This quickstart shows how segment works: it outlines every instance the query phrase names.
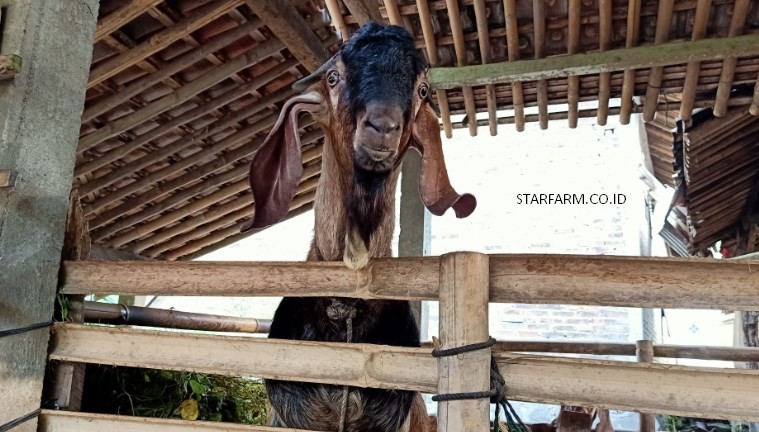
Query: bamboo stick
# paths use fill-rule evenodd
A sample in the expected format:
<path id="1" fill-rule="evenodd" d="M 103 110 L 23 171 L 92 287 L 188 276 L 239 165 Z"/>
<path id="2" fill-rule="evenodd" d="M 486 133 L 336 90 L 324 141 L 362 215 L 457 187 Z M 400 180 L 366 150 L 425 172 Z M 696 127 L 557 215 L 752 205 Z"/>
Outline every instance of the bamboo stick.
<path id="1" fill-rule="evenodd" d="M 668 41 L 671 28 L 671 21 L 673 10 L 673 6 L 674 0 L 663 0 L 659 2 L 659 7 L 657 15 L 657 23 L 655 38 L 655 44 L 663 44 Z M 652 67 L 649 73 L 649 79 L 645 97 L 647 101 L 657 101 L 659 96 L 661 83 L 662 67 Z M 643 118 L 646 122 L 653 120 L 656 112 L 652 109 L 656 106 L 649 103 L 644 107 Z"/>
<path id="2" fill-rule="evenodd" d="M 342 41 L 346 41 L 350 37 L 350 33 L 348 28 L 346 25 L 337 0 L 326 0 L 326 5 L 336 31 L 338 32 L 340 36 Z"/>
<path id="3" fill-rule="evenodd" d="M 255 90 L 279 76 L 287 70 L 297 64 L 295 60 L 288 60 L 247 83 L 205 103 L 189 110 L 135 138 L 77 167 L 74 176 L 82 176 L 125 156 L 154 140 L 189 122 L 238 99 L 247 93 Z M 132 175 L 137 171 L 168 156 L 195 144 L 199 141 L 215 134 L 229 126 L 255 114 L 273 104 L 281 101 L 294 93 L 292 89 L 284 88 L 253 103 L 247 107 L 223 118 L 205 128 L 203 133 L 196 133 L 195 136 L 177 138 L 178 142 L 168 144 L 124 166 L 96 179 L 81 185 L 80 189 L 89 193 L 107 186 L 118 180 Z"/>
<path id="4" fill-rule="evenodd" d="M 238 336 L 207 335 L 179 332 L 58 324 L 53 327 L 50 359 L 171 370 L 186 370 L 232 376 L 251 376 L 373 388 L 414 390 L 428 393 L 439 391 L 437 362 L 425 348 L 406 348 L 368 344 L 353 344 L 279 340 Z M 759 373 L 751 370 L 704 368 L 583 359 L 516 355 L 502 355 L 497 364 L 507 384 L 507 398 L 513 400 L 583 406 L 601 405 L 609 409 L 712 418 L 723 418 L 750 421 L 759 419 L 756 408 L 759 404 Z"/>
<path id="5" fill-rule="evenodd" d="M 178 256 L 175 255 L 175 259 L 188 260 L 186 261 L 193 260 L 213 252 L 264 230 L 268 228 L 265 228 L 261 230 L 250 230 L 250 231 L 234 233 L 229 236 L 214 242 L 196 251 L 186 255 Z M 313 203 L 309 203 L 289 213 L 280 223 L 309 212 L 313 209 Z"/>
<path id="6" fill-rule="evenodd" d="M 240 5 L 243 0 L 220 0 L 208 4 L 194 11 L 171 27 L 165 29 L 153 35 L 148 39 L 126 52 L 111 58 L 94 67 L 90 73 L 87 87 L 90 88 L 104 81 L 125 70 L 148 57 L 167 47 L 190 32 L 195 31 L 227 13 L 232 9 Z"/>
<path id="7" fill-rule="evenodd" d="M 123 198 L 144 188 L 148 187 L 173 174 L 214 156 L 216 154 L 241 143 L 253 136 L 270 128 L 276 120 L 276 115 L 272 114 L 264 119 L 240 130 L 214 144 L 209 147 L 200 150 L 187 157 L 175 161 L 169 165 L 135 181 L 115 190 L 109 194 L 102 197 L 91 204 L 85 209 L 87 213 L 91 214 L 115 201 Z M 259 137 L 253 141 L 260 146 L 263 142 L 264 137 Z M 139 206 L 147 203 L 140 198 L 134 205 Z"/>
<path id="8" fill-rule="evenodd" d="M 717 117 L 721 117 L 725 115 L 727 110 L 727 104 L 733 84 L 734 72 L 737 60 L 737 56 L 729 55 L 724 58 L 722 68 L 722 72 L 719 83 L 713 109 L 713 115 Z M 751 2 L 750 0 L 735 0 L 731 21 L 728 33 L 728 37 L 740 36 L 743 33 Z"/>
<path id="9" fill-rule="evenodd" d="M 507 44 L 508 58 L 509 62 L 519 60 L 520 56 L 519 49 L 519 33 L 516 15 L 516 0 L 503 0 L 505 20 L 505 29 L 507 36 Z M 524 131 L 525 124 L 524 119 L 524 105 L 522 81 L 516 81 L 511 84 L 513 99 L 513 105 L 515 113 L 515 125 L 518 132 Z"/>
<path id="10" fill-rule="evenodd" d="M 86 135 L 79 140 L 77 151 L 81 153 L 95 146 L 104 141 L 128 130 L 188 100 L 230 76 L 242 70 L 279 51 L 284 47 L 280 41 L 274 40 L 263 43 L 260 47 L 253 48 L 235 59 L 230 60 L 208 72 L 190 83 L 130 114 L 110 122 L 105 126 L 90 134 Z"/>
<path id="11" fill-rule="evenodd" d="M 456 252 L 442 256 L 440 262 L 440 349 L 448 349 L 487 341 L 489 337 L 487 314 L 481 314 L 488 309 L 488 284 L 489 272 L 488 255 L 480 253 Z M 438 392 L 442 394 L 469 392 L 480 392 L 490 390 L 490 348 L 438 358 Z M 438 402 L 438 429 L 442 432 L 451 432 L 469 430 L 488 430 L 490 425 L 489 418 L 489 398 L 463 400 L 443 401 Z"/>
<path id="12" fill-rule="evenodd" d="M 457 66 L 462 67 L 468 65 L 467 54 L 467 50 L 464 43 L 463 32 L 460 20 L 460 13 L 458 5 L 458 0 L 446 0 L 448 7 L 448 15 L 451 32 L 454 40 L 454 49 L 456 56 Z M 464 103 L 469 123 L 469 131 L 471 136 L 477 136 L 476 108 L 472 88 L 468 86 L 463 86 L 462 90 L 464 97 Z"/>
<path id="13" fill-rule="evenodd" d="M 101 40 L 108 35 L 112 33 L 131 21 L 149 10 L 159 4 L 163 0 L 129 0 L 124 2 L 115 10 L 103 18 L 98 20 L 95 32 L 94 39 L 95 43 Z"/>
<path id="14" fill-rule="evenodd" d="M 611 49 L 612 35 L 612 0 L 599 0 L 599 47 L 601 52 Z M 599 78 L 599 101 L 597 121 L 600 126 L 606 126 L 608 115 L 608 109 L 610 94 L 610 76 L 609 72 L 601 72 Z"/>
<path id="15" fill-rule="evenodd" d="M 685 258 L 641 258 L 604 256 L 594 257 L 567 255 L 490 255 L 490 301 L 497 303 L 562 304 L 589 305 L 647 308 L 654 307 L 738 310 L 759 310 L 759 274 L 753 271 L 759 262 Z M 109 263 L 89 262 L 65 262 L 61 293 L 68 294 L 182 295 L 253 296 L 287 295 L 312 296 L 335 296 L 413 300 L 432 300 L 437 299 L 438 257 L 419 258 L 390 258 L 373 260 L 370 266 L 374 276 L 359 272 L 359 284 L 354 272 L 340 266 L 339 262 L 322 264 L 302 263 L 216 263 L 209 265 L 198 263 L 124 262 Z"/>
<path id="16" fill-rule="evenodd" d="M 397 25 L 402 26 L 402 20 L 401 15 L 399 11 L 398 5 L 395 0 L 384 0 L 384 3 L 389 22 L 393 25 Z"/>
<path id="17" fill-rule="evenodd" d="M 99 115 L 117 107 L 134 96 L 143 92 L 159 82 L 196 63 L 215 51 L 225 47 L 263 26 L 263 22 L 259 18 L 254 18 L 234 29 L 228 31 L 223 34 L 205 42 L 197 48 L 180 56 L 165 64 L 154 73 L 146 75 L 131 82 L 111 95 L 98 101 L 83 111 L 82 122 L 87 122 Z"/>
<path id="18" fill-rule="evenodd" d="M 198 179 L 203 177 L 225 166 L 236 162 L 253 154 L 263 143 L 266 137 L 261 136 L 242 146 L 226 153 L 201 166 L 200 166 L 181 176 L 158 185 L 133 200 L 128 200 L 122 204 L 105 212 L 90 222 L 91 226 L 101 226 L 106 224 L 133 209 L 140 206 Z M 93 233 L 93 238 L 101 239 L 121 230 L 132 226 L 138 219 L 141 221 L 154 214 L 153 210 L 146 209 L 123 221 L 107 227 Z M 323 133 L 320 129 L 303 136 L 302 143 L 306 144 L 319 139 Z M 168 197 L 166 207 L 176 204 Z M 220 182 L 213 182 L 210 186 L 216 186 Z"/>
<path id="19" fill-rule="evenodd" d="M 647 363 L 653 363 L 654 352 L 653 343 L 649 340 L 640 340 L 636 342 L 636 354 L 638 362 Z M 640 413 L 640 432 L 655 432 L 656 428 L 655 415 L 648 413 Z"/>
<path id="20" fill-rule="evenodd" d="M 579 51 L 581 25 L 580 21 L 581 9 L 582 4 L 580 0 L 569 0 L 568 11 L 568 33 L 567 46 L 569 55 L 575 54 Z M 570 128 L 576 128 L 578 120 L 578 112 L 580 77 L 574 75 L 568 77 L 568 122 Z"/>
<path id="21" fill-rule="evenodd" d="M 686 123 L 690 122 L 695 100 L 700 70 L 700 62 L 696 61 L 690 61 L 687 66 L 685 81 L 681 98 L 680 117 Z M 703 39 L 706 35 L 710 14 L 711 4 L 711 0 L 700 0 L 697 7 L 693 30 L 692 40 L 698 40 Z"/>
<path id="22" fill-rule="evenodd" d="M 360 27 L 370 22 L 385 23 L 379 11 L 379 8 L 376 1 L 370 2 L 366 2 L 363 0 L 342 0 L 350 14 L 357 22 Z"/>
<path id="23" fill-rule="evenodd" d="M 435 88 L 453 88 L 465 85 L 478 85 L 502 83 L 517 81 L 533 81 L 543 79 L 563 78 L 572 75 L 584 75 L 602 72 L 615 72 L 631 68 L 635 69 L 676 65 L 692 60 L 705 61 L 719 60 L 731 55 L 739 57 L 743 56 L 747 57 L 759 54 L 759 35 L 754 34 L 732 38 L 720 38 L 637 47 L 565 56 L 560 56 L 516 62 L 505 62 L 486 65 L 474 65 L 456 68 L 444 67 L 430 70 L 428 79 Z M 649 73 L 649 82 L 653 76 Z"/>
<path id="24" fill-rule="evenodd" d="M 633 100 L 636 73 L 635 69 L 630 68 L 624 70 L 621 99 L 620 123 L 624 125 L 629 124 Z M 642 0 L 628 0 L 627 24 L 626 33 L 626 48 L 632 48 L 638 44 Z"/>
<path id="25" fill-rule="evenodd" d="M 546 49 L 545 38 L 546 34 L 545 11 L 545 0 L 533 0 L 534 44 L 535 59 L 544 58 Z M 539 79 L 537 83 L 537 95 L 539 114 L 539 120 L 540 128 L 544 130 L 548 128 L 548 103 L 547 80 L 543 79 Z"/>
<path id="26" fill-rule="evenodd" d="M 439 66 L 439 60 L 434 31 L 432 25 L 432 21 L 427 4 L 427 0 L 417 0 L 421 27 L 425 43 L 426 50 L 430 64 L 433 68 Z M 447 138 L 452 138 L 452 131 L 449 104 L 446 91 L 443 89 L 437 89 L 436 94 L 443 124 L 443 129 Z"/>
<path id="27" fill-rule="evenodd" d="M 160 253 L 173 247 L 172 244 L 160 244 L 168 240 L 180 239 L 176 237 L 198 226 L 213 222 L 214 226 L 204 226 L 204 230 L 209 232 L 235 222 L 249 214 L 252 200 L 252 194 L 247 194 L 219 207 L 207 211 L 179 224 L 155 233 L 151 236 L 132 245 L 129 250 L 135 253 L 141 253 L 148 248 L 152 248 L 151 257 L 155 257 Z M 320 175 L 320 163 L 304 168 L 303 179 L 297 191 L 298 195 L 316 189 L 318 178 L 311 178 Z M 192 236 L 192 238 L 204 235 L 204 232 L 192 232 L 182 237 L 186 238 Z M 247 210 L 248 213 L 235 212 L 240 209 Z M 186 240 L 178 244 L 185 244 Z"/>
<path id="28" fill-rule="evenodd" d="M 487 10 L 485 4 L 485 0 L 474 0 L 474 7 L 477 30 L 479 37 L 479 42 L 482 64 L 492 63 L 491 56 L 490 40 L 488 25 Z M 493 85 L 485 85 L 487 104 L 489 127 L 491 136 L 497 135 L 497 103 L 495 95 L 495 90 Z M 472 118 L 470 121 L 476 122 L 476 118 Z"/>
<path id="29" fill-rule="evenodd" d="M 229 237 L 239 233 L 245 221 L 241 221 L 230 227 L 207 235 L 201 239 L 185 244 L 180 248 L 176 249 L 165 255 L 166 259 L 171 261 L 195 252 L 203 248 L 214 244 Z M 306 206 L 310 206 L 314 200 L 316 192 L 310 191 L 294 198 L 290 206 L 290 212 L 292 212 Z"/>
<path id="30" fill-rule="evenodd" d="M 266 333 L 270 330 L 271 320 L 259 320 L 259 319 L 186 312 L 173 309 L 162 309 L 88 301 L 84 305 L 84 322 L 103 324 L 141 326 L 221 332 Z"/>
<path id="31" fill-rule="evenodd" d="M 112 431 L 135 432 L 273 432 L 315 432 L 299 429 L 245 425 L 226 422 L 195 421 L 146 417 L 84 413 L 55 410 L 42 410 L 39 419 L 39 432 L 93 432 Z"/>

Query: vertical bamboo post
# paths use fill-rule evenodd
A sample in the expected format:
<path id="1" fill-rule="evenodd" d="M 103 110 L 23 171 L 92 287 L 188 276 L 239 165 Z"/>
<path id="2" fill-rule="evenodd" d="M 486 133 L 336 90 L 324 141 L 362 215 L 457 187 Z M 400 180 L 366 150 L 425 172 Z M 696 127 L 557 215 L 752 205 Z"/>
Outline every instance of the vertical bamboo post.
<path id="1" fill-rule="evenodd" d="M 653 363 L 654 353 L 653 343 L 649 340 L 638 340 L 636 343 L 636 353 L 637 361 L 643 363 Z M 655 418 L 654 414 L 646 413 L 640 413 L 640 432 L 656 432 Z"/>
<path id="2" fill-rule="evenodd" d="M 489 337 L 487 312 L 489 296 L 489 258 L 486 254 L 471 252 L 456 252 L 441 256 L 439 305 L 440 311 L 440 349 L 448 349 L 465 345 L 487 341 Z M 487 348 L 452 356 L 440 357 L 438 390 L 440 394 L 489 391 L 491 350 Z M 477 431 L 487 431 L 490 424 L 489 398 L 438 402 L 438 430 L 442 432 Z"/>

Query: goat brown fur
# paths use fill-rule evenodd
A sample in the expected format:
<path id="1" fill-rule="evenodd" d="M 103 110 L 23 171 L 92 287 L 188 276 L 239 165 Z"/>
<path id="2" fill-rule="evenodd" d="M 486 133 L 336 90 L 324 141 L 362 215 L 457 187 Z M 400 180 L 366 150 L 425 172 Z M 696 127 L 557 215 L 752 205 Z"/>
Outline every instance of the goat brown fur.
<path id="1" fill-rule="evenodd" d="M 370 24 L 359 30 L 328 63 L 306 80 L 309 84 L 301 94 L 286 102 L 277 122 L 251 164 L 250 180 L 255 202 L 255 215 L 243 230 L 268 226 L 284 218 L 296 192 L 302 170 L 297 123 L 297 114 L 306 110 L 325 131 L 321 175 L 314 202 L 315 234 L 306 260 L 313 261 L 343 261 L 351 269 L 361 269 L 370 259 L 390 256 L 395 214 L 395 193 L 400 173 L 399 166 L 407 150 L 413 147 L 422 154 L 420 193 L 422 201 L 433 214 L 440 215 L 452 207 L 459 218 L 469 216 L 476 206 L 476 200 L 469 194 L 459 195 L 450 185 L 443 157 L 439 123 L 427 93 L 426 73 L 410 35 L 401 27 Z M 420 347 L 419 330 L 407 301 L 291 297 L 283 299 L 273 318 L 269 338 L 346 342 L 349 322 L 333 317 L 330 311 L 334 304 L 354 310 L 355 316 L 350 323 L 353 342 L 400 346 Z M 429 423 L 425 405 L 419 392 L 351 388 L 345 419 L 345 432 L 428 432 Z M 315 430 L 336 430 L 340 419 L 342 386 L 267 380 L 267 389 L 271 403 L 270 425 Z"/>

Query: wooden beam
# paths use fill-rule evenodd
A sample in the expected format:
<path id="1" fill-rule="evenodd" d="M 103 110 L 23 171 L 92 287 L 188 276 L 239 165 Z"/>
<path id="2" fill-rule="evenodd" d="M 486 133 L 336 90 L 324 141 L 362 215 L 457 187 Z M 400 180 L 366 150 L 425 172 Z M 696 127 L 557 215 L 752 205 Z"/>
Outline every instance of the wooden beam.
<path id="1" fill-rule="evenodd" d="M 387 22 L 382 16 L 380 12 L 379 7 L 376 1 L 371 2 L 367 2 L 364 0 L 342 0 L 350 12 L 350 13 L 356 20 L 360 27 L 370 22 L 383 23 Z"/>
<path id="2" fill-rule="evenodd" d="M 567 304 L 628 307 L 654 307 L 741 310 L 759 310 L 759 272 L 754 271 L 759 261 L 730 261 L 701 258 L 666 258 L 564 255 L 490 255 L 490 303 Z M 372 261 L 369 269 L 356 272 L 349 270 L 338 262 L 320 263 L 289 262 L 285 263 L 211 263 L 121 262 L 114 263 L 66 262 L 64 268 L 62 292 L 69 294 L 107 294 L 120 293 L 134 295 L 282 296 L 287 295 L 316 296 L 337 296 L 415 300 L 436 300 L 439 257 L 377 259 Z"/>
<path id="3" fill-rule="evenodd" d="M 107 36 L 162 2 L 162 0 L 129 0 L 123 2 L 117 9 L 98 21 L 94 38 L 95 43 Z"/>
<path id="4" fill-rule="evenodd" d="M 310 71 L 314 71 L 330 58 L 331 54 L 321 43 L 319 39 L 310 28 L 307 23 L 294 7 L 286 1 L 278 0 L 245 0 L 246 3 L 257 16 L 265 22 L 267 26 L 299 61 Z"/>
<path id="5" fill-rule="evenodd" d="M 377 345 L 291 341 L 235 336 L 206 335 L 181 332 L 59 324 L 54 327 L 50 360 L 58 360 L 161 369 L 191 371 L 232 376 L 251 376 L 375 388 L 412 390 L 430 393 L 438 391 L 438 366 L 429 349 L 396 347 Z M 692 367 L 511 354 L 499 354 L 497 361 L 507 385 L 507 397 L 512 400 L 583 406 L 599 406 L 619 410 L 750 421 L 759 419 L 756 408 L 759 404 L 759 371 Z"/>
<path id="6" fill-rule="evenodd" d="M 13 54 L 8 55 L 0 55 L 0 82 L 13 78 L 21 72 L 22 66 L 22 60 L 20 56 Z"/>
<path id="7" fill-rule="evenodd" d="M 110 58 L 95 66 L 92 70 L 89 77 L 88 88 L 97 85 L 167 47 L 187 34 L 200 28 L 215 20 L 241 4 L 243 0 L 218 0 L 210 3 L 194 11 L 173 26 L 160 31 L 135 47 L 121 54 Z"/>
<path id="8" fill-rule="evenodd" d="M 504 83 L 516 81 L 534 81 L 542 79 L 562 78 L 574 75 L 585 75 L 608 72 L 683 64 L 692 61 L 708 61 L 719 60 L 729 56 L 741 57 L 759 54 L 759 35 L 753 34 L 730 38 L 718 38 L 644 46 L 596 52 L 557 56 L 539 59 L 457 67 L 434 68 L 429 71 L 428 76 L 430 84 L 435 87 L 448 89 L 464 86 Z"/>
<path id="9" fill-rule="evenodd" d="M 95 414 L 60 411 L 43 410 L 40 415 L 40 427 L 39 432 L 96 432 L 109 431 L 148 432 L 296 432 L 312 432 L 288 428 L 277 428 L 261 426 L 254 426 L 224 422 L 190 421 L 172 419 L 137 417 L 136 416 Z"/>
<path id="10" fill-rule="evenodd" d="M 487 341 L 489 337 L 488 322 L 488 314 L 482 312 L 488 310 L 488 282 L 489 274 L 488 255 L 475 252 L 455 252 L 441 256 L 439 276 L 440 296 L 439 349 L 444 350 Z M 439 394 L 473 392 L 485 392 L 490 390 L 491 355 L 490 348 L 437 358 L 438 379 L 437 385 Z M 489 399 L 469 399 L 465 400 L 439 401 L 437 413 L 438 428 L 439 432 L 455 432 L 469 430 L 484 431 L 489 429 Z"/>

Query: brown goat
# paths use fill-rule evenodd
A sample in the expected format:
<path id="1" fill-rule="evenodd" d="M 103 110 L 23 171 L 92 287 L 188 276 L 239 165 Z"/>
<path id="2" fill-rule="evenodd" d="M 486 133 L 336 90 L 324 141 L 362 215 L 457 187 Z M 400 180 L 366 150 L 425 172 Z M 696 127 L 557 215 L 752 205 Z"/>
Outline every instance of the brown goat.
<path id="1" fill-rule="evenodd" d="M 285 218 L 302 175 L 301 150 L 297 127 L 298 113 L 308 111 L 325 132 L 321 177 L 317 188 L 314 206 L 315 227 L 313 240 L 307 257 L 309 261 L 343 261 L 352 269 L 361 269 L 373 258 L 390 256 L 395 214 L 395 195 L 401 161 L 411 146 L 422 154 L 420 197 L 432 214 L 441 215 L 451 207 L 458 217 L 466 217 L 475 209 L 476 201 L 472 194 L 459 195 L 450 185 L 443 157 L 439 122 L 431 103 L 426 71 L 410 34 L 401 27 L 380 25 L 371 23 L 358 30 L 326 64 L 294 87 L 304 92 L 286 102 L 273 129 L 251 163 L 250 179 L 255 205 L 254 217 L 243 230 L 266 227 Z M 342 386 L 266 380 L 271 407 L 270 425 L 303 429 L 387 432 L 427 432 L 429 426 L 425 405 L 419 392 L 353 388 L 345 400 Z M 419 331 L 408 301 L 287 297 L 282 300 L 274 316 L 269 338 L 345 342 L 351 329 L 351 342 L 414 347 L 420 347 Z M 348 313 L 356 314 L 349 324 Z"/>

